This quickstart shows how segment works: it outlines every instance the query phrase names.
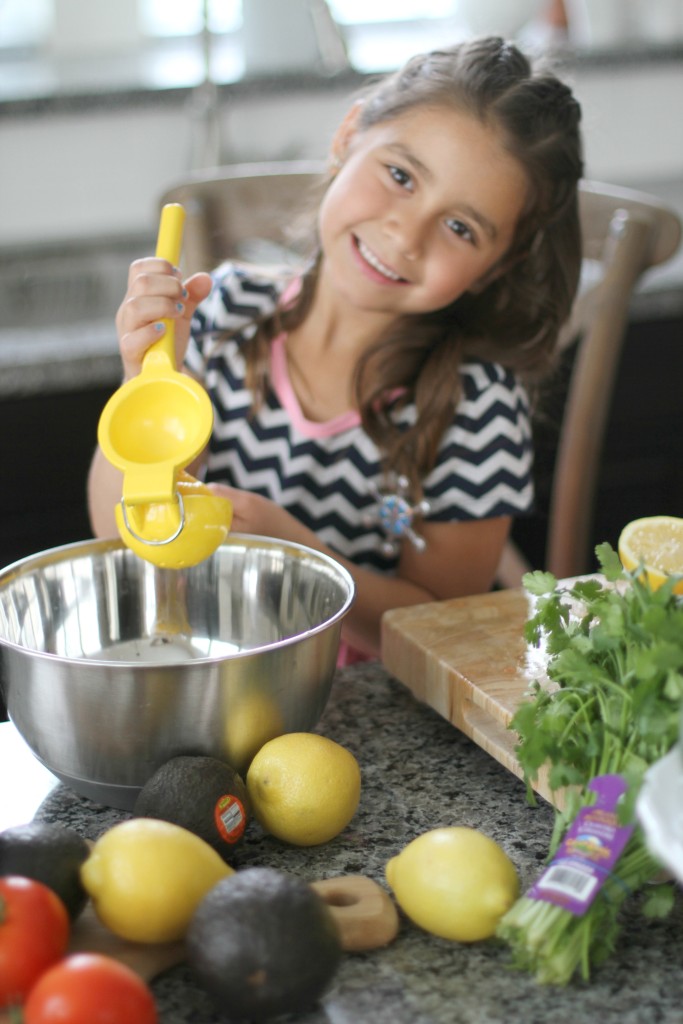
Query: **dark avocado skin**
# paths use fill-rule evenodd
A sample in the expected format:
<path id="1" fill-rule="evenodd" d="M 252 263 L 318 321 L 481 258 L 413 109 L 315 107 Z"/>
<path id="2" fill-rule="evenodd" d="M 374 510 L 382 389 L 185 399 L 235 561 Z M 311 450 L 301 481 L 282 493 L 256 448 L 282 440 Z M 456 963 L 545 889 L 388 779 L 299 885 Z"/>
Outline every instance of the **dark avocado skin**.
<path id="1" fill-rule="evenodd" d="M 217 828 L 214 816 L 215 802 L 222 796 L 229 794 L 239 799 L 244 809 L 247 820 L 249 815 L 247 788 L 241 776 L 226 762 L 204 755 L 178 755 L 162 765 L 146 783 L 138 795 L 133 812 L 135 816 L 162 819 L 192 831 L 215 849 L 224 859 L 229 860 L 241 840 L 231 844 L 225 841 Z"/>
<path id="2" fill-rule="evenodd" d="M 0 875 L 19 875 L 39 881 L 51 888 L 63 901 L 72 921 L 76 919 L 85 907 L 88 897 L 80 879 L 80 867 L 89 854 L 90 850 L 86 840 L 73 830 L 61 825 L 39 822 L 33 822 L 12 827 L 0 832 Z"/>
<path id="3" fill-rule="evenodd" d="M 262 1022 L 285 1013 L 300 1013 L 314 1006 L 330 983 L 341 961 L 342 949 L 337 924 L 328 906 L 316 892 L 303 880 L 271 868 L 246 868 L 222 880 L 208 893 L 195 912 L 186 937 L 188 959 L 200 982 L 213 997 L 219 1009 L 231 1020 L 235 1019 Z"/>

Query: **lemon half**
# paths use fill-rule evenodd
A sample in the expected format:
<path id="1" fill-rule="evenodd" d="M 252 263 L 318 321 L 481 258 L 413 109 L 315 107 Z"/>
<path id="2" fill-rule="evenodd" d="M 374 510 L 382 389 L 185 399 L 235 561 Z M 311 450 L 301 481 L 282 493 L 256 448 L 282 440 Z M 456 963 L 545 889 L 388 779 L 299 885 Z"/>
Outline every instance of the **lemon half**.
<path id="1" fill-rule="evenodd" d="M 642 567 L 653 589 L 659 588 L 671 575 L 683 575 L 683 518 L 667 516 L 656 516 L 637 519 L 629 523 L 622 531 L 618 543 L 618 554 L 625 569 L 632 572 Z M 674 587 L 674 593 L 683 594 L 683 578 Z"/>

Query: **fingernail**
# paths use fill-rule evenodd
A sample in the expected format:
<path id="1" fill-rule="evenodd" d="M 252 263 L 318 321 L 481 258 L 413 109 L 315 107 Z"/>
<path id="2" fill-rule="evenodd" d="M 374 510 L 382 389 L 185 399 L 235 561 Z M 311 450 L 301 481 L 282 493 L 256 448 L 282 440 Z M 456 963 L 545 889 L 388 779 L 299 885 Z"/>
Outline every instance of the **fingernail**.
<path id="1" fill-rule="evenodd" d="M 162 333 L 165 329 L 165 324 L 162 322 L 158 322 L 154 324 L 154 328 L 157 332 Z"/>
<path id="2" fill-rule="evenodd" d="M 182 291 L 182 295 L 184 299 L 188 298 L 189 294 L 188 290 L 184 287 L 183 287 Z"/>
<path id="3" fill-rule="evenodd" d="M 184 311 L 185 307 L 183 303 L 177 301 L 176 306 L 177 310 L 182 313 Z"/>

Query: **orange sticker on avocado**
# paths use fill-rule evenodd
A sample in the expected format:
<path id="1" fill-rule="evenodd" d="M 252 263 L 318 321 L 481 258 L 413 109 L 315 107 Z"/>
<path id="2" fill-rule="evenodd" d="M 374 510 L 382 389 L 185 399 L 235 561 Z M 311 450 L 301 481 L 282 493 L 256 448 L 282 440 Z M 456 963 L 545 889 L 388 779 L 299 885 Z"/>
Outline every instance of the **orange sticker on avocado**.
<path id="1" fill-rule="evenodd" d="M 247 816 L 243 805 L 238 798 L 230 794 L 225 794 L 219 798 L 215 805 L 214 812 L 214 819 L 216 827 L 222 839 L 229 844 L 234 844 L 241 838 L 246 828 Z"/>

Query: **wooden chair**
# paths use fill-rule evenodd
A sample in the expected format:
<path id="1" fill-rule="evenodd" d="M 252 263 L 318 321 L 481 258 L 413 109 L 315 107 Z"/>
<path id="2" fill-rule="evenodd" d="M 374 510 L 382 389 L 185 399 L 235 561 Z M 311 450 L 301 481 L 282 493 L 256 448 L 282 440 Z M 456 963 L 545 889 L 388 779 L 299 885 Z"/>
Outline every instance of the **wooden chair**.
<path id="1" fill-rule="evenodd" d="M 562 579 L 591 570 L 589 546 L 599 466 L 615 380 L 629 316 L 631 297 L 644 271 L 667 260 L 679 249 L 682 225 L 677 214 L 658 199 L 644 193 L 585 180 L 580 184 L 580 210 L 583 238 L 584 282 L 562 337 L 562 345 L 577 344 L 559 431 L 559 441 L 552 477 L 544 564 L 532 568 L 546 568 Z M 316 161 L 236 165 L 198 174 L 165 190 L 162 202 L 182 202 L 188 211 L 183 262 L 188 271 L 211 269 L 226 257 L 286 259 L 293 242 L 282 230 L 302 204 L 303 198 L 320 180 L 324 165 Z M 523 573 L 533 567 L 512 540 L 507 546 L 498 573 L 499 586 L 519 586 Z"/>
<path id="2" fill-rule="evenodd" d="M 580 187 L 580 212 L 583 240 L 584 282 L 562 335 L 561 345 L 577 344 L 560 426 L 558 444 L 552 476 L 544 564 L 532 566 L 516 545 L 508 542 L 499 568 L 498 581 L 504 587 L 519 586 L 523 573 L 532 568 L 543 568 L 562 578 L 577 576 L 592 569 L 589 547 L 602 449 L 620 357 L 628 323 L 630 302 L 636 285 L 645 271 L 670 259 L 680 245 L 681 223 L 677 214 L 658 199 L 645 193 L 584 180 Z"/>
<path id="3" fill-rule="evenodd" d="M 303 221 L 307 193 L 313 194 L 317 185 L 321 183 L 325 165 L 318 161 L 285 161 L 277 162 L 232 165 L 199 172 L 184 180 L 170 185 L 162 194 L 161 203 L 179 202 L 187 209 L 183 249 L 183 268 L 188 274 L 201 270 L 210 271 L 226 258 L 239 258 L 249 261 L 269 262 L 287 260 L 297 251 L 296 220 L 300 213 Z"/>

